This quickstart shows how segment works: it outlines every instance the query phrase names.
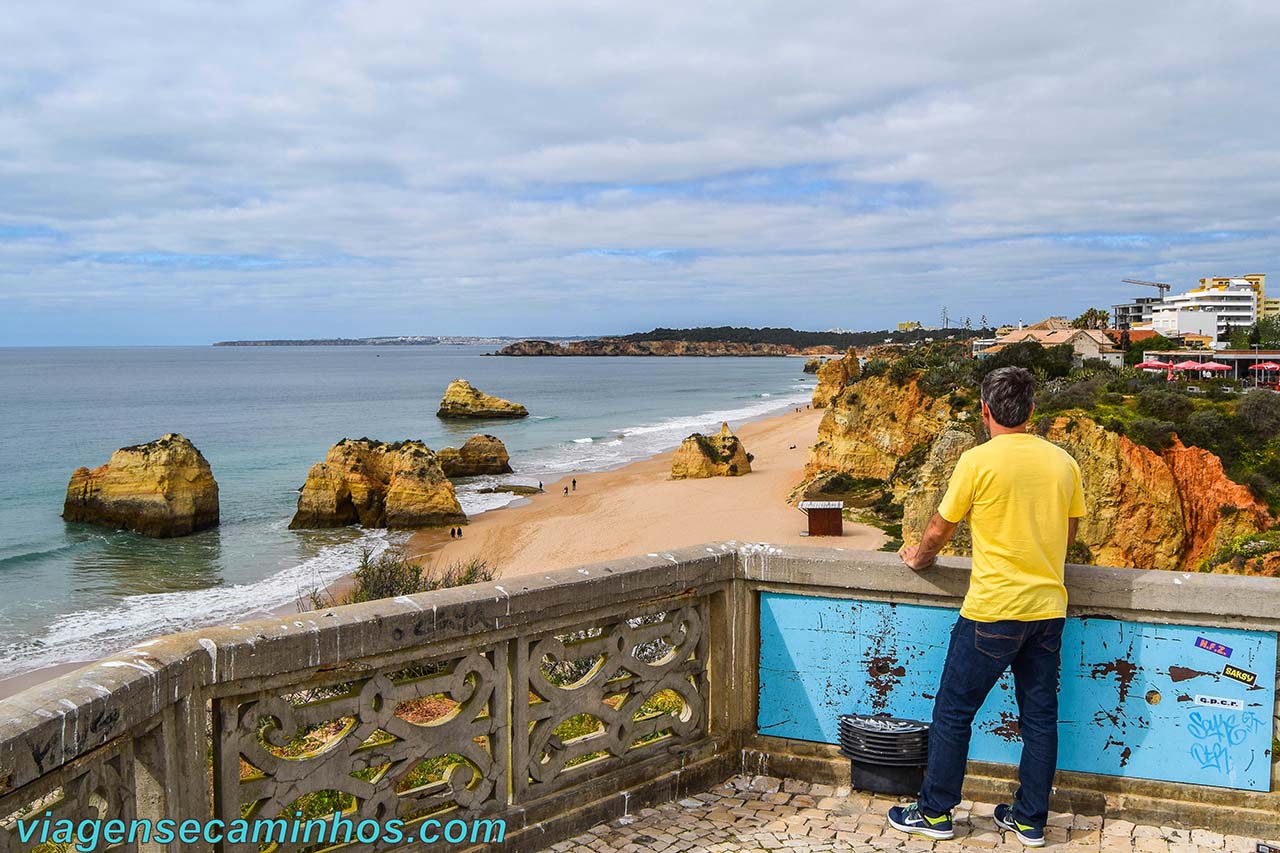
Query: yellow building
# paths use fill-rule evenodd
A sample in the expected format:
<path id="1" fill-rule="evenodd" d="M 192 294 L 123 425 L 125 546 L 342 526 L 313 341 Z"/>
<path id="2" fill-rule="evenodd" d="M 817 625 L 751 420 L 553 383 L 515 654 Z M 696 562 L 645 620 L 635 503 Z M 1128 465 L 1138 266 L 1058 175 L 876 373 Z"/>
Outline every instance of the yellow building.
<path id="1" fill-rule="evenodd" d="M 1213 277 L 1200 279 L 1200 287 L 1190 293 L 1203 293 L 1211 291 L 1222 291 L 1234 284 L 1237 288 L 1243 282 L 1249 284 L 1257 297 L 1257 311 L 1259 316 L 1273 316 L 1280 315 L 1280 298 L 1267 298 L 1265 294 L 1265 282 L 1266 274 L 1257 273 L 1228 277 Z"/>
<path id="2" fill-rule="evenodd" d="M 913 331 L 922 328 L 921 323 L 916 321 L 909 321 L 905 322 L 901 322 L 897 324 L 897 330 L 900 332 L 904 332 Z"/>

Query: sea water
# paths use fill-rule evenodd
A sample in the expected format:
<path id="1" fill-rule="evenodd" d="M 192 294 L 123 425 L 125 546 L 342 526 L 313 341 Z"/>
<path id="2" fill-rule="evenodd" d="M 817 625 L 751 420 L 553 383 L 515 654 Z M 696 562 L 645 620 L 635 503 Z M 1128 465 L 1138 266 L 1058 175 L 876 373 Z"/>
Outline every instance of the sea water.
<path id="1" fill-rule="evenodd" d="M 120 348 L 0 348 L 0 678 L 67 661 L 91 660 L 154 635 L 265 614 L 350 571 L 365 548 L 377 552 L 406 538 L 381 530 L 290 531 L 288 525 L 308 470 L 341 437 L 424 441 L 429 447 L 458 446 L 476 431 L 495 434 L 507 445 L 516 474 L 459 482 L 459 500 L 470 516 L 513 500 L 509 494 L 479 494 L 479 489 L 502 481 L 534 485 L 566 473 L 608 469 L 674 447 L 686 435 L 787 410 L 808 400 L 812 386 L 798 358 L 494 357 L 482 346 L 422 346 L 418 347 Z M 169 431 L 185 434 L 209 460 L 220 488 L 221 524 L 216 529 L 177 539 L 151 540 L 134 534 L 61 521 L 60 514 L 68 480 L 75 467 L 103 465 L 114 449 L 155 439 Z M 525 404 L 531 416 L 523 420 L 442 421 L 434 415 L 448 381 L 463 376 L 483 391 Z"/>

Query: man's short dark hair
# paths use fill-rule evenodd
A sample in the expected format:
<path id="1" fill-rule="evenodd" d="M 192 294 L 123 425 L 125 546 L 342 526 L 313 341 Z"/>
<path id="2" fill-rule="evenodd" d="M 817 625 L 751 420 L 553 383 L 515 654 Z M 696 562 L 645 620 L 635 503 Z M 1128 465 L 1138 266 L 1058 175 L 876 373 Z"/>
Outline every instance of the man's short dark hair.
<path id="1" fill-rule="evenodd" d="M 983 379 L 981 391 L 983 401 L 986 403 L 994 420 L 1002 426 L 1012 428 L 1026 423 L 1031 414 L 1035 390 L 1035 379 L 1029 370 L 1019 367 L 1002 367 L 992 371 Z"/>

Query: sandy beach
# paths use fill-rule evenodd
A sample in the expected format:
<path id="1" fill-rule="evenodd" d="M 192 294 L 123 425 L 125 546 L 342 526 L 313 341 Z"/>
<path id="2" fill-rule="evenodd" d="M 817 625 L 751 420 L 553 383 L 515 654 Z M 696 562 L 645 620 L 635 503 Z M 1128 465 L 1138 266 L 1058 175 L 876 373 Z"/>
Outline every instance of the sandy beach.
<path id="1" fill-rule="evenodd" d="M 463 539 L 450 540 L 445 530 L 422 531 L 411 538 L 407 549 L 430 568 L 475 558 L 485 559 L 506 577 L 723 540 L 780 544 L 838 544 L 845 548 L 877 549 L 886 539 L 879 529 L 847 522 L 843 538 L 814 540 L 802 535 L 807 519 L 785 500 L 799 479 L 823 412 L 807 409 L 731 426 L 754 457 L 751 474 L 739 477 L 676 481 L 669 479 L 671 451 L 606 472 L 567 474 L 561 480 L 544 482 L 546 491 L 510 506 L 480 514 L 466 526 Z M 0 699 L 86 665 L 77 661 L 0 679 Z M 278 608 L 279 612 L 296 613 L 293 603 Z M 341 590 L 340 580 L 329 591 Z"/>
<path id="2" fill-rule="evenodd" d="M 886 539 L 880 530 L 863 525 L 846 523 L 842 539 L 811 540 L 802 534 L 807 519 L 785 499 L 800 478 L 823 412 L 806 409 L 732 427 L 754 457 L 751 474 L 739 477 L 676 481 L 669 479 L 672 451 L 609 471 L 576 475 L 577 489 L 564 496 L 563 489 L 575 475 L 545 483 L 546 492 L 517 505 L 481 514 L 466 527 L 462 540 L 450 540 L 446 533 L 433 531 L 416 534 L 410 541 L 409 550 L 431 567 L 477 558 L 485 559 L 506 577 L 723 540 L 791 545 L 838 544 L 845 548 L 877 549 Z"/>

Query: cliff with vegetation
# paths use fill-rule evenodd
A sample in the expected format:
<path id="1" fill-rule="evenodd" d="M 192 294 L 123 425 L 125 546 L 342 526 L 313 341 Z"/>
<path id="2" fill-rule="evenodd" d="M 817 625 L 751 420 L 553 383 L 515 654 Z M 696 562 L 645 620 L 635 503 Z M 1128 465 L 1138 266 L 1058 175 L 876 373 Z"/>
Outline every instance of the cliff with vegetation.
<path id="1" fill-rule="evenodd" d="M 72 473 L 66 492 L 62 517 L 68 521 L 83 522 L 132 531 L 155 538 L 165 538 L 185 535 L 216 526 L 219 522 L 219 492 L 209 464 L 197 448 L 181 434 L 167 434 L 152 442 L 120 449 L 114 452 L 107 463 L 92 470 L 81 466 Z"/>
<path id="2" fill-rule="evenodd" d="M 328 450 L 325 461 L 312 466 L 300 494 L 296 513 L 290 524 L 290 529 L 335 527 L 357 524 L 367 527 L 414 528 L 458 523 L 466 521 L 452 484 L 443 471 L 436 455 L 418 440 L 388 444 L 366 438 L 353 440 L 344 438 Z"/>
<path id="3" fill-rule="evenodd" d="M 495 354 L 504 356 L 634 356 L 771 357 L 802 354 L 813 351 L 784 344 L 712 341 L 708 342 L 673 340 L 629 340 L 617 338 L 602 338 L 561 344 L 542 340 L 521 341 L 502 348 Z"/>
<path id="4" fill-rule="evenodd" d="M 1068 355 L 1036 349 L 991 365 L 965 360 L 955 349 L 922 349 L 868 364 L 863 376 L 850 382 L 833 400 L 820 425 L 800 492 L 812 497 L 846 496 L 848 504 L 896 532 L 900 521 L 904 540 L 913 542 L 939 502 L 959 454 L 984 438 L 976 386 L 985 371 L 1022 357 L 1043 381 L 1032 426 L 1039 435 L 1065 448 L 1080 462 L 1088 508 L 1072 553 L 1073 561 L 1154 569 L 1264 571 L 1280 561 L 1280 542 L 1272 549 L 1267 531 L 1274 525 L 1275 482 L 1270 477 L 1280 459 L 1273 423 L 1280 425 L 1280 396 L 1262 390 L 1231 399 L 1198 398 L 1135 371 L 1096 365 L 1073 369 Z M 965 553 L 969 544 L 962 530 L 949 553 Z"/>
<path id="5" fill-rule="evenodd" d="M 856 381 L 860 373 L 860 363 L 856 351 L 851 346 L 841 358 L 828 360 L 816 366 L 815 372 L 818 382 L 813 393 L 811 403 L 814 408 L 824 408 L 852 382 Z M 806 373 L 810 366 L 806 363 Z"/>

